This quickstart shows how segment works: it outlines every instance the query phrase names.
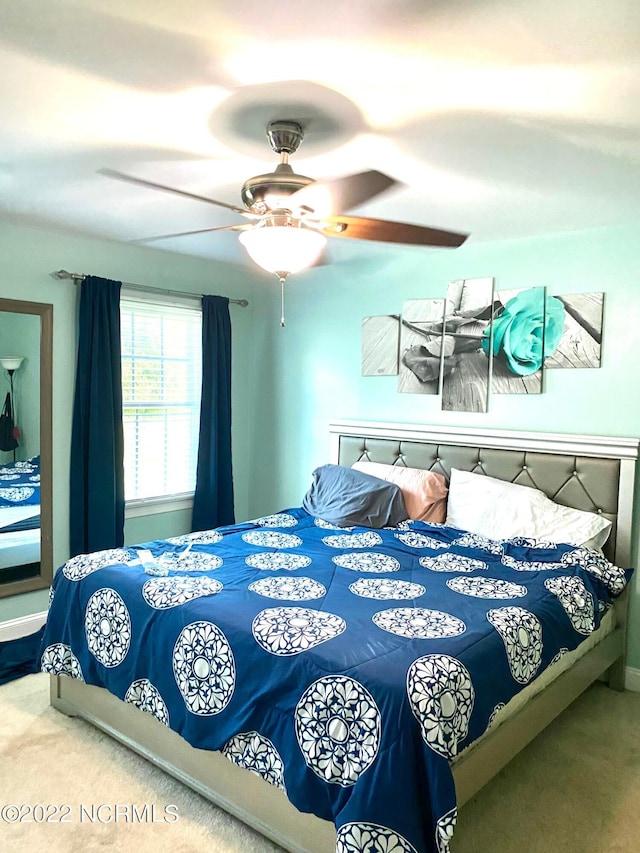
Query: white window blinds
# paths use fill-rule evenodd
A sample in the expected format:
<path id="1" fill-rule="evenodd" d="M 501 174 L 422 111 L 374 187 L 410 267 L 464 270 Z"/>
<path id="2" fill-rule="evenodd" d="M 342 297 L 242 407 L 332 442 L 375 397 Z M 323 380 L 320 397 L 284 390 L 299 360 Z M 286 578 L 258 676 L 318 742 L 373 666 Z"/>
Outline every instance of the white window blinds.
<path id="1" fill-rule="evenodd" d="M 201 310 L 196 304 L 167 304 L 130 297 L 123 292 L 121 299 L 121 322 L 125 495 L 127 501 L 164 497 L 193 492 L 195 486 L 199 425 L 201 386 Z"/>

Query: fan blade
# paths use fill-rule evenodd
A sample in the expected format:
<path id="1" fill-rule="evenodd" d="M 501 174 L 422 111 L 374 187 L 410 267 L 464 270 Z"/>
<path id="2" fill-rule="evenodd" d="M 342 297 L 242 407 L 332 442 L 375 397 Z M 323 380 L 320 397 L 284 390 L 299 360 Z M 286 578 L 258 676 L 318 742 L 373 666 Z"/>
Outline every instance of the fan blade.
<path id="1" fill-rule="evenodd" d="M 135 177 L 107 168 L 101 168 L 97 172 L 102 175 L 128 183 L 148 188 L 160 190 L 178 195 L 187 198 L 201 201 L 223 207 L 248 217 L 257 218 L 260 216 L 242 208 L 220 201 L 181 190 Z"/>
<path id="2" fill-rule="evenodd" d="M 331 216 L 322 221 L 320 230 L 326 237 L 338 237 L 394 243 L 454 248 L 462 245 L 469 235 L 405 223 L 357 217 L 339 216 Z"/>
<path id="3" fill-rule="evenodd" d="M 249 230 L 255 227 L 254 223 L 253 224 L 237 225 L 225 226 L 173 233 L 134 239 L 126 242 L 133 243 L 144 243 L 180 237 L 226 230 L 240 231 Z"/>
<path id="4" fill-rule="evenodd" d="M 305 209 L 313 213 L 318 219 L 333 213 L 351 209 L 367 201 L 393 186 L 400 183 L 375 169 L 326 181 L 316 181 L 292 194 L 289 198 L 286 206 Z"/>

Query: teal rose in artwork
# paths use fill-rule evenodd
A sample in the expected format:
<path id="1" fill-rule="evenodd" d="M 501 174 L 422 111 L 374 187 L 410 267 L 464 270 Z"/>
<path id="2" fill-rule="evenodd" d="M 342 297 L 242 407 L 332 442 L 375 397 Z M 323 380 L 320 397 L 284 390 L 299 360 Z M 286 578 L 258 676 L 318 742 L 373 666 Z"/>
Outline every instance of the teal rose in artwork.
<path id="1" fill-rule="evenodd" d="M 553 296 L 543 297 L 543 288 L 532 288 L 520 292 L 507 302 L 499 316 L 495 317 L 484 331 L 481 344 L 485 354 L 489 354 L 491 330 L 493 333 L 493 356 L 503 356 L 510 370 L 517 375 L 524 376 L 534 373 L 540 369 L 544 359 L 553 354 L 559 343 L 563 333 L 565 310 L 561 301 Z"/>

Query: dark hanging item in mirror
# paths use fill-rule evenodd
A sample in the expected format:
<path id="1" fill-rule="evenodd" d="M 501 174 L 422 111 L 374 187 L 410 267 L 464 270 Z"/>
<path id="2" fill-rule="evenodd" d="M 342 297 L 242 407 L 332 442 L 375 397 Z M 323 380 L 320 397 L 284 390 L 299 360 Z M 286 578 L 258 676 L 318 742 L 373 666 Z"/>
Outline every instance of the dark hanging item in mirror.
<path id="1" fill-rule="evenodd" d="M 18 443 L 16 433 L 16 427 L 14 422 L 12 400 L 12 392 L 7 392 L 2 412 L 0 415 L 0 450 L 5 451 L 13 451 L 18 447 Z"/>

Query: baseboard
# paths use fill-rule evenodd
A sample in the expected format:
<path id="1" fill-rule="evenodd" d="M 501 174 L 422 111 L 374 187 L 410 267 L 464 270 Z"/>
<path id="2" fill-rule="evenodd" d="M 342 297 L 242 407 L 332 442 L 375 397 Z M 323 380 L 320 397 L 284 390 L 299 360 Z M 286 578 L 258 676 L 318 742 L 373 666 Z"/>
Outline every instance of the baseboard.
<path id="1" fill-rule="evenodd" d="M 640 692 L 640 669 L 630 667 L 626 667 L 625 674 L 625 689 L 636 692 Z"/>
<path id="2" fill-rule="evenodd" d="M 43 611 L 0 623 L 0 642 L 12 640 L 27 636 L 39 630 L 46 621 L 47 611 Z"/>

